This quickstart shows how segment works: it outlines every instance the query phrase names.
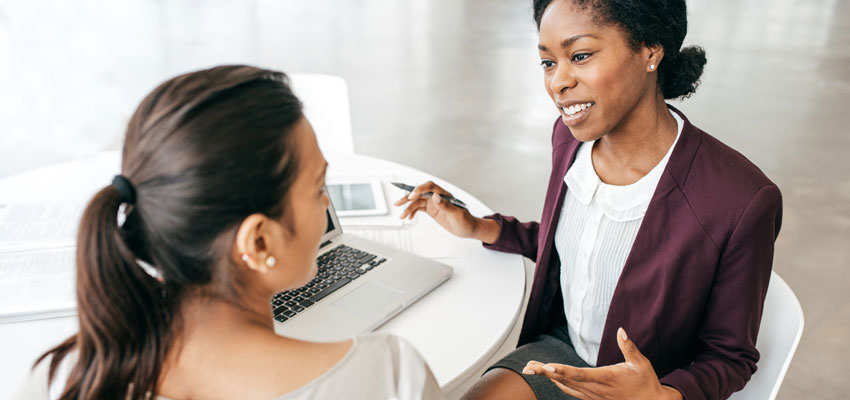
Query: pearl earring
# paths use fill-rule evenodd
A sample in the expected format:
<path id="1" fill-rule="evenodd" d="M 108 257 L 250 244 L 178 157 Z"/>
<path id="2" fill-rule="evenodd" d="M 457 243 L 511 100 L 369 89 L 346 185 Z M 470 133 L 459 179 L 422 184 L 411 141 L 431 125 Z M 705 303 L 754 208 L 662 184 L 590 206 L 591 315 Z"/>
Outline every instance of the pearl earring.
<path id="1" fill-rule="evenodd" d="M 274 256 L 268 256 L 265 261 L 266 265 L 270 268 L 272 268 L 275 266 L 276 262 L 276 260 Z"/>
<path id="2" fill-rule="evenodd" d="M 248 255 L 246 253 L 242 253 L 241 255 L 241 259 L 245 262 L 247 263 L 250 259 Z"/>
<path id="3" fill-rule="evenodd" d="M 650 66 L 650 70 L 654 70 L 655 69 L 655 65 L 653 64 L 651 65 Z"/>

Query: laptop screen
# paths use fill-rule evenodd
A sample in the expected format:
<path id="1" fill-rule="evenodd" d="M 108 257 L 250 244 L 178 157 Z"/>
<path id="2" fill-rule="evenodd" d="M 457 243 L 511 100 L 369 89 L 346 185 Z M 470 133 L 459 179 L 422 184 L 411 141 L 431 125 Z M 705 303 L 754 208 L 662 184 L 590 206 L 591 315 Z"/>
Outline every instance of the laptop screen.
<path id="1" fill-rule="evenodd" d="M 327 218 L 327 226 L 326 231 L 322 238 L 323 243 L 338 235 L 340 235 L 342 232 L 338 219 L 336 215 L 334 205 L 331 201 L 326 212 Z"/>
<path id="2" fill-rule="evenodd" d="M 327 219 L 327 225 L 326 234 L 330 232 L 334 229 L 334 224 L 329 210 L 326 211 Z"/>

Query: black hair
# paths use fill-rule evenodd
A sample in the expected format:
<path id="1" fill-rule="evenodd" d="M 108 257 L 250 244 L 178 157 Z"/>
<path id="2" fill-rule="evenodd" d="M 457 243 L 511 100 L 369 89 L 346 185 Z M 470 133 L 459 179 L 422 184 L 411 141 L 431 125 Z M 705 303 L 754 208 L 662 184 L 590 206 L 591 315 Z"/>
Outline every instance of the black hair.
<path id="1" fill-rule="evenodd" d="M 632 49 L 636 51 L 643 45 L 649 46 L 662 45 L 664 50 L 664 56 L 658 67 L 658 84 L 665 99 L 684 98 L 689 97 L 697 88 L 707 60 L 704 49 L 698 46 L 681 47 L 687 32 L 687 14 L 685 0 L 567 0 L 580 10 L 591 9 L 596 23 L 603 24 L 613 24 L 619 26 L 626 34 Z M 544 12 L 553 0 L 533 0 L 533 17 L 538 29 Z"/>

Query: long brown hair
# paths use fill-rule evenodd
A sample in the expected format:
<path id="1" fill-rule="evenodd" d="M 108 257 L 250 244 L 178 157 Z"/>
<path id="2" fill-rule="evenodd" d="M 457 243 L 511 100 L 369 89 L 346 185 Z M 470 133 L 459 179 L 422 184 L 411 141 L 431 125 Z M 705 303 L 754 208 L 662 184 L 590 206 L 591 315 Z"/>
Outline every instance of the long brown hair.
<path id="1" fill-rule="evenodd" d="M 270 217 L 287 219 L 286 199 L 299 167 L 291 128 L 303 117 L 301 104 L 293 94 L 283 73 L 246 66 L 223 66 L 177 76 L 160 85 L 141 102 L 128 125 L 122 154 L 122 174 L 135 186 L 136 200 L 120 228 L 116 220 L 121 200 L 118 190 L 110 184 L 98 192 L 87 206 L 78 230 L 76 261 L 79 332 L 40 357 L 36 364 L 51 355 L 49 378 L 51 382 L 60 363 L 70 352 L 77 352 L 78 360 L 73 367 L 60 399 L 145 398 L 155 394 L 162 366 L 180 328 L 179 306 L 190 289 L 214 287 L 213 295 L 234 298 L 240 278 L 228 265 L 231 239 L 242 220 L 253 213 L 262 213 Z M 150 277 L 139 265 L 140 260 L 157 268 L 162 281 Z"/>

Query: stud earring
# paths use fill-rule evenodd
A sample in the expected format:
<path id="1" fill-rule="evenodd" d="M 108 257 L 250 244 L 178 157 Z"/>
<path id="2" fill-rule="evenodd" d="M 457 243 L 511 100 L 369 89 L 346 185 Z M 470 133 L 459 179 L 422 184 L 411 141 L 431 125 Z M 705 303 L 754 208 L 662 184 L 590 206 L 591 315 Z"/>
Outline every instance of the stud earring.
<path id="1" fill-rule="evenodd" d="M 241 259 L 245 262 L 247 263 L 250 259 L 248 255 L 246 253 L 242 253 L 241 255 Z"/>
<path id="2" fill-rule="evenodd" d="M 650 66 L 650 70 L 654 70 L 655 69 L 655 65 L 653 64 L 651 65 Z"/>
<path id="3" fill-rule="evenodd" d="M 275 266 L 276 262 L 276 260 L 274 256 L 268 256 L 265 261 L 265 263 L 269 268 L 273 268 Z"/>

